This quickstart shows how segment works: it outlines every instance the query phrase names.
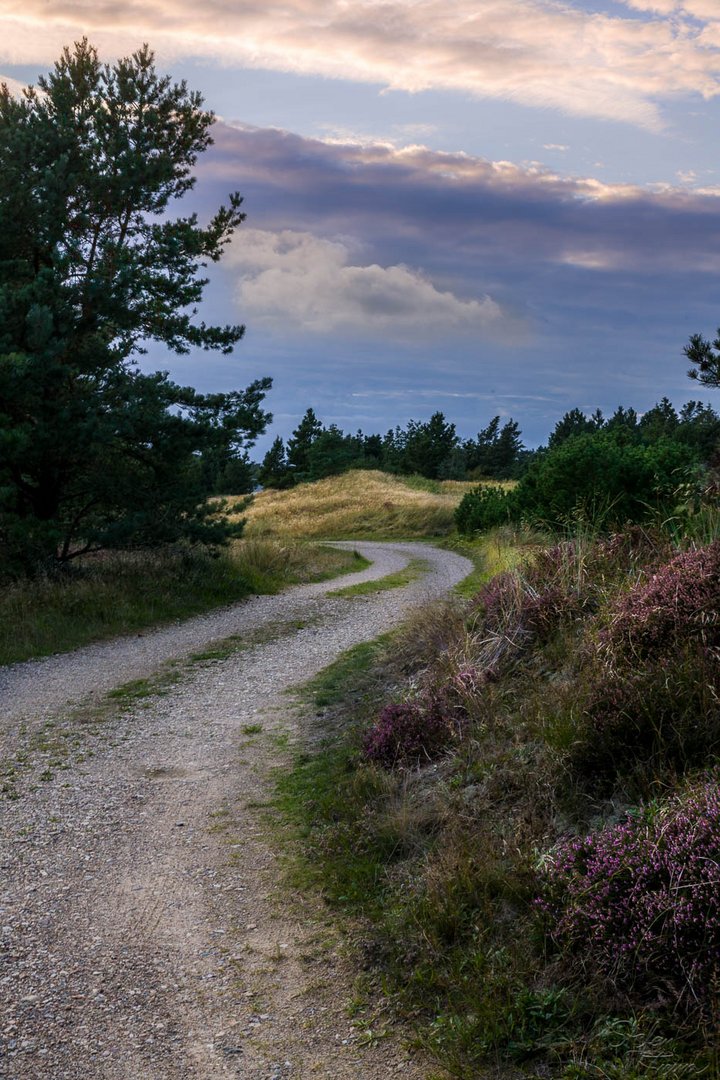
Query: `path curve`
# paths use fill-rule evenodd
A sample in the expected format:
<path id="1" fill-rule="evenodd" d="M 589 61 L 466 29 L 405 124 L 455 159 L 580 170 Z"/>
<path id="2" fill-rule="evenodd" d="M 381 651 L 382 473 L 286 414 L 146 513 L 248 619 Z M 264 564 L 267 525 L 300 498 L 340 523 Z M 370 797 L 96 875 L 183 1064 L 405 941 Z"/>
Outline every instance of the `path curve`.
<path id="1" fill-rule="evenodd" d="M 332 617 L 348 613 L 345 602 L 326 596 L 339 585 L 337 580 L 290 588 L 276 595 L 252 597 L 225 608 L 165 626 L 83 647 L 78 650 L 0 668 L 0 724 L 41 715 L 49 715 L 66 704 L 78 702 L 89 695 L 101 695 L 119 684 L 152 675 L 163 663 L 189 655 L 232 635 L 244 635 L 274 622 Z M 405 589 L 378 595 L 378 601 L 353 619 L 362 635 L 362 626 L 369 619 L 373 627 L 396 622 L 410 607 L 442 594 L 469 573 L 473 566 L 464 557 L 422 543 L 360 542 L 338 542 L 334 545 L 357 550 L 373 563 L 358 574 L 344 576 L 340 582 L 343 587 L 380 578 L 403 568 L 414 557 L 429 562 L 431 571 Z M 370 628 L 369 638 L 381 631 Z M 379 620 L 370 613 L 373 608 L 380 616 Z"/>
<path id="2" fill-rule="evenodd" d="M 324 1078 L 339 1080 L 423 1079 L 427 1071 L 392 1039 L 375 1041 L 346 1011 L 353 980 L 317 899 L 300 893 L 289 903 L 263 807 L 272 791 L 272 769 L 291 761 L 292 744 L 304 741 L 303 712 L 285 692 L 318 672 L 348 647 L 388 629 L 419 603 L 440 596 L 472 569 L 466 559 L 423 544 L 352 544 L 375 562 L 370 571 L 342 579 L 342 585 L 392 572 L 417 556 L 431 564 L 426 575 L 404 588 L 348 599 L 326 597 L 337 581 L 264 597 L 179 625 L 5 670 L 0 683 L 7 736 L 25 719 L 17 739 L 39 720 L 41 735 L 14 801 L 0 802 L 0 1077 L 15 1080 L 269 1080 Z M 155 670 L 168 659 L 189 655 L 210 642 L 260 627 L 264 621 L 283 624 L 276 637 L 220 660 L 190 665 L 166 692 L 107 715 L 102 725 L 88 720 L 87 697 Z M 84 701 L 86 712 L 75 722 L 73 708 Z M 73 752 L 57 756 L 63 739 Z"/>

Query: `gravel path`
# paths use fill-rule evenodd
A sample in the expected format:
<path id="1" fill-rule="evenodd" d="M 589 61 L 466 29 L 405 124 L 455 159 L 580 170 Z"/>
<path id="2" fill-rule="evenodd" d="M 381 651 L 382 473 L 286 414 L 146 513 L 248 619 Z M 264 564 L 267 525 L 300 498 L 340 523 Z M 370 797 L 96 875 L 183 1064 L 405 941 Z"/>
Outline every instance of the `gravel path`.
<path id="1" fill-rule="evenodd" d="M 272 768 L 287 762 L 294 742 L 303 740 L 303 715 L 285 691 L 312 676 L 353 644 L 387 630 L 415 606 L 442 594 L 472 569 L 462 557 L 418 544 L 351 544 L 375 562 L 368 571 L 341 579 L 342 586 L 392 573 L 419 556 L 430 564 L 426 575 L 406 587 L 350 599 L 326 597 L 338 582 L 296 588 L 274 597 L 262 597 L 179 625 L 2 670 L 0 674 L 0 723 L 8 760 L 17 765 L 8 800 L 0 801 L 0 1077 L 16 1080 L 209 1080 L 231 1077 L 259 1080 L 314 1077 L 376 1080 L 396 1075 L 420 1080 L 427 1071 L 396 1044 L 347 1015 L 353 979 L 318 901 L 280 887 L 276 852 L 263 807 L 272 792 Z M 268 639 L 215 660 L 176 662 L 233 635 L 256 637 L 264 629 Z M 108 689 L 165 671 L 152 696 L 108 705 Z"/>

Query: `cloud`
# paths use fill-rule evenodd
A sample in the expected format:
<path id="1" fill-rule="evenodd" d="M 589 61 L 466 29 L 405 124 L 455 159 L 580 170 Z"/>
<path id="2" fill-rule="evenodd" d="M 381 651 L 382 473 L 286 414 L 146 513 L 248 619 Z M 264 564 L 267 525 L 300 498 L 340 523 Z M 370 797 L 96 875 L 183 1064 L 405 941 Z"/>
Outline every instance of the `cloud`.
<path id="1" fill-rule="evenodd" d="M 13 78 L 0 73 L 0 84 L 6 84 L 10 93 L 13 97 L 21 97 L 27 85 Z"/>
<path id="2" fill-rule="evenodd" d="M 650 12 L 654 14 L 670 15 L 676 12 L 678 8 L 678 3 L 674 0 L 623 0 L 629 7 L 635 10 L 645 12 Z"/>
<path id="3" fill-rule="evenodd" d="M 345 236 L 363 256 L 355 261 L 370 282 L 370 264 L 377 262 L 379 270 L 398 265 L 420 267 L 438 292 L 468 296 L 467 281 L 474 281 L 474 296 L 488 294 L 507 311 L 517 297 L 503 292 L 499 283 L 512 276 L 517 280 L 555 265 L 626 274 L 717 274 L 720 269 L 720 193 L 715 188 L 665 185 L 649 189 L 629 184 L 606 184 L 592 177 L 567 177 L 543 167 L 488 160 L 461 153 L 449 154 L 417 146 L 324 142 L 269 129 L 217 127 L 215 148 L 200 165 L 201 187 L 220 197 L 229 186 L 241 188 L 253 226 L 266 231 L 293 230 L 332 240 Z"/>
<path id="4" fill-rule="evenodd" d="M 489 296 L 465 300 L 437 288 L 425 275 L 404 265 L 352 264 L 348 244 L 286 229 L 276 233 L 257 230 L 244 230 L 229 252 L 225 265 L 239 275 L 239 296 L 244 318 L 278 327 L 283 334 L 296 328 L 322 335 L 348 332 L 358 336 L 409 339 L 483 334 L 502 323 L 502 312 Z"/>
<path id="5" fill-rule="evenodd" d="M 707 98 L 720 93 L 720 55 L 716 0 L 686 0 L 680 6 L 668 0 L 628 0 L 628 16 L 589 10 L 578 1 L 536 0 L 414 0 L 288 0 L 281 2 L 208 0 L 200 6 L 193 0 L 53 0 L 5 0 L 0 18 L 4 59 L 10 62 L 51 61 L 61 45 L 86 31 L 111 55 L 134 46 L 147 38 L 166 56 L 204 57 L 251 67 L 372 83 L 393 90 L 416 92 L 428 89 L 453 90 L 581 115 L 614 119 L 652 127 L 661 123 L 658 103 L 678 95 L 697 94 Z"/>

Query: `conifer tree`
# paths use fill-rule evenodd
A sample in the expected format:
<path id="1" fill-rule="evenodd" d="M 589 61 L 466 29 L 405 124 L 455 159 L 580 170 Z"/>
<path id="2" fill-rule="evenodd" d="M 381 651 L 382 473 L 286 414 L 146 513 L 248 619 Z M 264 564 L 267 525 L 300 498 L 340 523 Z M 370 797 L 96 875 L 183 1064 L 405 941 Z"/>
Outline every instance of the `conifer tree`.
<path id="1" fill-rule="evenodd" d="M 214 452 L 239 457 L 269 420 L 260 407 L 271 380 L 257 380 L 246 391 L 204 396 L 170 382 L 166 373 L 144 374 L 135 364 L 147 341 L 160 342 L 178 354 L 197 348 L 230 352 L 244 333 L 241 325 L 209 326 L 195 318 L 206 282 L 201 269 L 217 260 L 244 215 L 236 192 L 204 227 L 195 216 L 172 217 L 173 204 L 192 188 L 194 163 L 210 144 L 213 115 L 203 109 L 201 96 L 157 73 L 151 51 L 146 47 L 111 66 L 102 66 L 95 49 L 85 40 L 62 53 L 50 74 L 19 98 L 0 90 L 0 567 L 27 570 L 105 546 L 133 546 L 178 540 L 222 541 L 229 526 L 203 506 L 200 456 Z"/>

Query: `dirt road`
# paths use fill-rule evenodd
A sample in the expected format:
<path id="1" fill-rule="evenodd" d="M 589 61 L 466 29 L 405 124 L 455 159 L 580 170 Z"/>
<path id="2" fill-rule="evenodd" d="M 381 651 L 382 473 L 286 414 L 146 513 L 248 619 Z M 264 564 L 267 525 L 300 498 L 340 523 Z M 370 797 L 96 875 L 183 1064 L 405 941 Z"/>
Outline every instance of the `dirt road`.
<path id="1" fill-rule="evenodd" d="M 315 674 L 351 645 L 391 628 L 414 606 L 443 593 L 472 569 L 464 558 L 422 544 L 353 544 L 374 563 L 370 570 L 341 580 L 342 585 L 392 572 L 419 555 L 431 566 L 425 576 L 403 588 L 352 599 L 326 597 L 339 582 L 296 588 L 173 627 L 0 671 L 0 718 L 6 798 L 0 802 L 0 1077 L 16 1080 L 183 1080 L 313 1078 L 425 1077 L 428 1071 L 376 1025 L 369 1030 L 351 1011 L 352 977 L 317 900 L 288 894 L 280 882 L 278 855 L 263 807 L 272 792 L 272 769 L 288 760 L 294 743 L 303 738 L 303 715 L 286 691 Z"/>

